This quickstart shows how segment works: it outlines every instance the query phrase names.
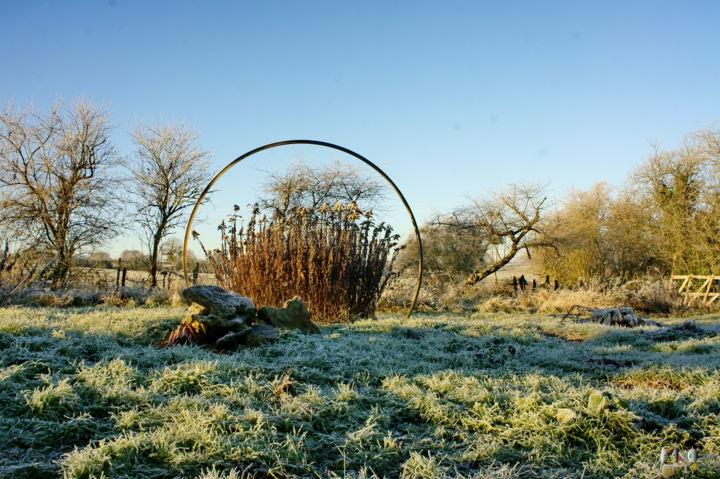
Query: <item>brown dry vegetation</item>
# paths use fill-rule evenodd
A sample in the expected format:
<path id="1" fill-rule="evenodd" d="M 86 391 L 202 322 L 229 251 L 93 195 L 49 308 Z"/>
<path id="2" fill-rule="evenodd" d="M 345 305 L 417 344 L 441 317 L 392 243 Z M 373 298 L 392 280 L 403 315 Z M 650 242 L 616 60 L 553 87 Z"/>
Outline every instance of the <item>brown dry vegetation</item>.
<path id="1" fill-rule="evenodd" d="M 502 279 L 497 283 L 474 286 L 469 286 L 461 282 L 452 282 L 446 277 L 426 276 L 419 300 L 419 309 L 425 311 L 514 312 L 552 314 L 565 314 L 574 306 L 579 305 L 597 309 L 611 307 L 630 306 L 641 314 L 684 316 L 689 314 L 714 312 L 720 309 L 718 305 L 704 305 L 698 302 L 686 304 L 684 299 L 665 278 L 649 278 L 610 286 L 597 283 L 589 283 L 579 287 L 554 289 L 537 283 L 536 289 L 529 286 L 526 291 L 514 291 L 510 279 Z M 404 275 L 390 284 L 379 305 L 382 311 L 398 311 L 408 307 L 416 279 L 410 275 Z"/>
<path id="2" fill-rule="evenodd" d="M 256 205 L 246 225 L 238 216 L 239 207 L 219 228 L 222 238 L 221 248 L 213 251 L 204 250 L 221 286 L 250 297 L 257 304 L 279 307 L 288 299 L 297 295 L 307 302 L 315 320 L 322 322 L 344 321 L 352 317 L 369 317 L 374 313 L 377 302 L 389 278 L 389 272 L 395 257 L 398 236 L 393 234 L 390 226 L 383 223 L 374 224 L 371 211 L 362 212 L 354 202 L 346 205 L 337 202 L 333 207 L 325 204 L 314 210 L 298 207 L 268 220 Z"/>

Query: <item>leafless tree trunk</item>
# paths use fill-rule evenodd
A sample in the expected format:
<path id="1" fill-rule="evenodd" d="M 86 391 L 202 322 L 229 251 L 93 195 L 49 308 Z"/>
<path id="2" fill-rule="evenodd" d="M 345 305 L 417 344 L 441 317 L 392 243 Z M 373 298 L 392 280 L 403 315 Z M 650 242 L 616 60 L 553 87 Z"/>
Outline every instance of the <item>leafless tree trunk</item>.
<path id="1" fill-rule="evenodd" d="M 19 237 L 29 242 L 36 242 L 55 260 L 50 275 L 54 289 L 66 284 L 75 254 L 82 248 L 99 244 L 117 234 L 118 218 L 113 186 L 115 182 L 110 169 L 117 164 L 117 153 L 110 141 L 109 114 L 88 103 L 79 103 L 69 110 L 54 108 L 46 117 L 27 111 L 16 114 L 10 109 L 0 115 L 0 207 L 3 211 L 2 221 Z"/>
<path id="2" fill-rule="evenodd" d="M 136 146 L 135 161 L 128 165 L 131 172 L 131 201 L 138 224 L 145 236 L 149 257 L 149 268 L 151 287 L 157 286 L 157 275 L 162 241 L 181 223 L 184 211 L 195 203 L 208 182 L 210 177 L 205 159 L 209 153 L 194 146 L 197 136 L 183 125 L 162 124 L 151 127 L 138 126 L 132 134 Z"/>
<path id="3" fill-rule="evenodd" d="M 468 278 L 468 284 L 475 284 L 499 270 L 513 259 L 520 251 L 525 250 L 529 256 L 531 249 L 554 246 L 545 237 L 542 225 L 543 215 L 548 206 L 543 187 L 536 186 L 513 185 L 508 190 L 495 195 L 491 199 L 483 201 L 474 201 L 472 205 L 455 210 L 450 214 L 436 219 L 431 224 L 460 232 L 461 231 L 483 239 L 487 247 L 482 249 L 484 258 L 479 258 L 478 264 L 485 265 Z M 495 255 L 487 254 L 491 250 Z"/>

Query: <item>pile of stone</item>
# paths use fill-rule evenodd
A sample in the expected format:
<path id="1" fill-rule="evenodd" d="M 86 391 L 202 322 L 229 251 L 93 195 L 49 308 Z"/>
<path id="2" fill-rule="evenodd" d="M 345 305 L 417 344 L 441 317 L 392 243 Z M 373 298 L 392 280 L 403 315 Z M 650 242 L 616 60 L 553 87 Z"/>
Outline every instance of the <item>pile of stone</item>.
<path id="1" fill-rule="evenodd" d="M 204 285 L 195 285 L 182 291 L 181 296 L 191 304 L 180 326 L 172 332 L 165 345 L 170 346 L 189 344 L 198 344 L 221 350 L 234 350 L 244 347 L 257 346 L 278 340 L 280 329 L 297 329 L 310 333 L 320 333 L 319 328 L 310 320 L 311 314 L 298 296 L 286 302 L 283 308 L 262 307 L 258 310 L 251 299 L 226 290 L 218 286 Z"/>
<path id="2" fill-rule="evenodd" d="M 593 309 L 582 306 L 575 305 L 570 310 L 563 318 L 573 317 L 580 322 L 594 322 L 606 325 L 629 327 L 648 326 L 654 326 L 658 327 L 663 326 L 657 322 L 636 314 L 633 309 L 629 307 L 611 308 Z M 589 317 L 582 317 L 585 315 Z"/>
<path id="3" fill-rule="evenodd" d="M 647 326 L 660 326 L 660 324 L 654 321 L 636 314 L 632 308 L 628 307 L 623 307 L 619 308 L 605 308 L 593 310 L 591 314 L 591 321 L 607 325 L 630 327 Z"/>

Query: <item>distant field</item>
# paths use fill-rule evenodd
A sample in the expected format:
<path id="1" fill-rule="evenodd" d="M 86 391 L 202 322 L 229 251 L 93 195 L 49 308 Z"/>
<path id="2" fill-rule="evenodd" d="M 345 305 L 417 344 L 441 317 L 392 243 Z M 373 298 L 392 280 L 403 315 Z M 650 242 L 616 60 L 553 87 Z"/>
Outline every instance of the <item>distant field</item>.
<path id="1" fill-rule="evenodd" d="M 689 337 L 680 333 L 654 340 L 645 329 L 629 330 L 591 324 L 564 323 L 549 316 L 493 314 L 480 315 L 426 314 L 409 319 L 391 314 L 345 326 L 323 327 L 321 336 L 284 332 L 279 343 L 223 356 L 195 347 L 158 349 L 153 346 L 183 315 L 181 308 L 103 308 L 73 310 L 13 308 L 0 309 L 0 477 L 132 478 L 311 477 L 409 477 L 571 478 L 656 477 L 660 447 L 697 445 L 703 465 L 693 477 L 717 477 L 718 461 L 706 458 L 720 450 L 720 315 L 698 317 L 702 337 Z"/>
<path id="2" fill-rule="evenodd" d="M 117 269 L 107 268 L 77 268 L 76 270 L 84 280 L 84 282 L 95 285 L 115 285 L 117 278 Z M 126 285 L 131 286 L 148 285 L 148 271 L 136 270 L 128 270 L 126 273 Z M 201 284 L 217 284 L 214 275 L 210 273 L 199 273 L 198 277 Z M 170 275 L 170 287 L 176 286 L 182 282 L 182 271 L 174 272 Z M 159 272 L 158 277 L 159 286 L 163 285 L 163 277 Z M 192 276 L 192 272 L 188 273 Z"/>
<path id="3" fill-rule="evenodd" d="M 497 276 L 498 281 L 511 280 L 513 276 L 518 278 L 524 275 L 526 279 L 530 282 L 534 279 L 541 283 L 545 278 L 539 276 L 533 272 L 530 262 L 524 254 L 519 254 L 516 258 L 499 270 L 495 275 L 491 275 L 486 281 L 492 280 Z"/>

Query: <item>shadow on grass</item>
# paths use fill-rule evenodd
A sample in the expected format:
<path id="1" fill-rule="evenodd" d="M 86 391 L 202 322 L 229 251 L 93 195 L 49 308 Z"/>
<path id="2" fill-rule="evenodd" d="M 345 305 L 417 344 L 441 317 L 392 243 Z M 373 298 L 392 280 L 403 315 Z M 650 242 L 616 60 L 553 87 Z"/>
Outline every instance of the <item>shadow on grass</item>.
<path id="1" fill-rule="evenodd" d="M 621 471 L 627 464 L 626 454 L 647 454 L 658 439 L 677 441 L 700 440 L 707 435 L 699 415 L 720 413 L 709 382 L 718 376 L 717 344 L 708 342 L 702 355 L 683 347 L 664 350 L 639 331 L 559 323 L 548 318 L 499 315 L 486 321 L 455 315 L 422 315 L 409 321 L 399 317 L 323 327 L 321 337 L 286 331 L 278 343 L 221 356 L 193 346 L 159 350 L 151 346 L 179 320 L 179 310 L 107 310 L 24 312 L 0 321 L 0 448 L 13 452 L 0 459 L 0 471 L 13 471 L 9 477 L 32 477 L 37 468 L 59 475 L 58 458 L 67 477 L 88 477 L 93 474 L 165 477 L 198 474 L 205 467 L 251 466 L 259 472 L 304 476 L 368 467 L 380 475 L 395 477 L 411 467 L 470 474 L 495 461 L 510 464 L 520 461 L 533 465 L 539 477 L 544 469 L 567 470 L 567 477 L 579 476 L 585 463 L 590 478 Z M 608 389 L 628 402 L 627 407 L 600 417 L 587 412 L 587 393 L 595 389 Z M 569 342 L 546 332 L 573 333 L 586 339 L 582 342 Z M 575 411 L 576 420 L 561 423 L 557 418 L 559 409 Z M 665 379 L 678 368 L 672 389 L 651 381 Z M 698 403 L 689 397 L 705 386 Z M 157 313 L 147 319 L 138 317 L 146 311 Z M 633 423 L 631 414 L 645 422 Z"/>

